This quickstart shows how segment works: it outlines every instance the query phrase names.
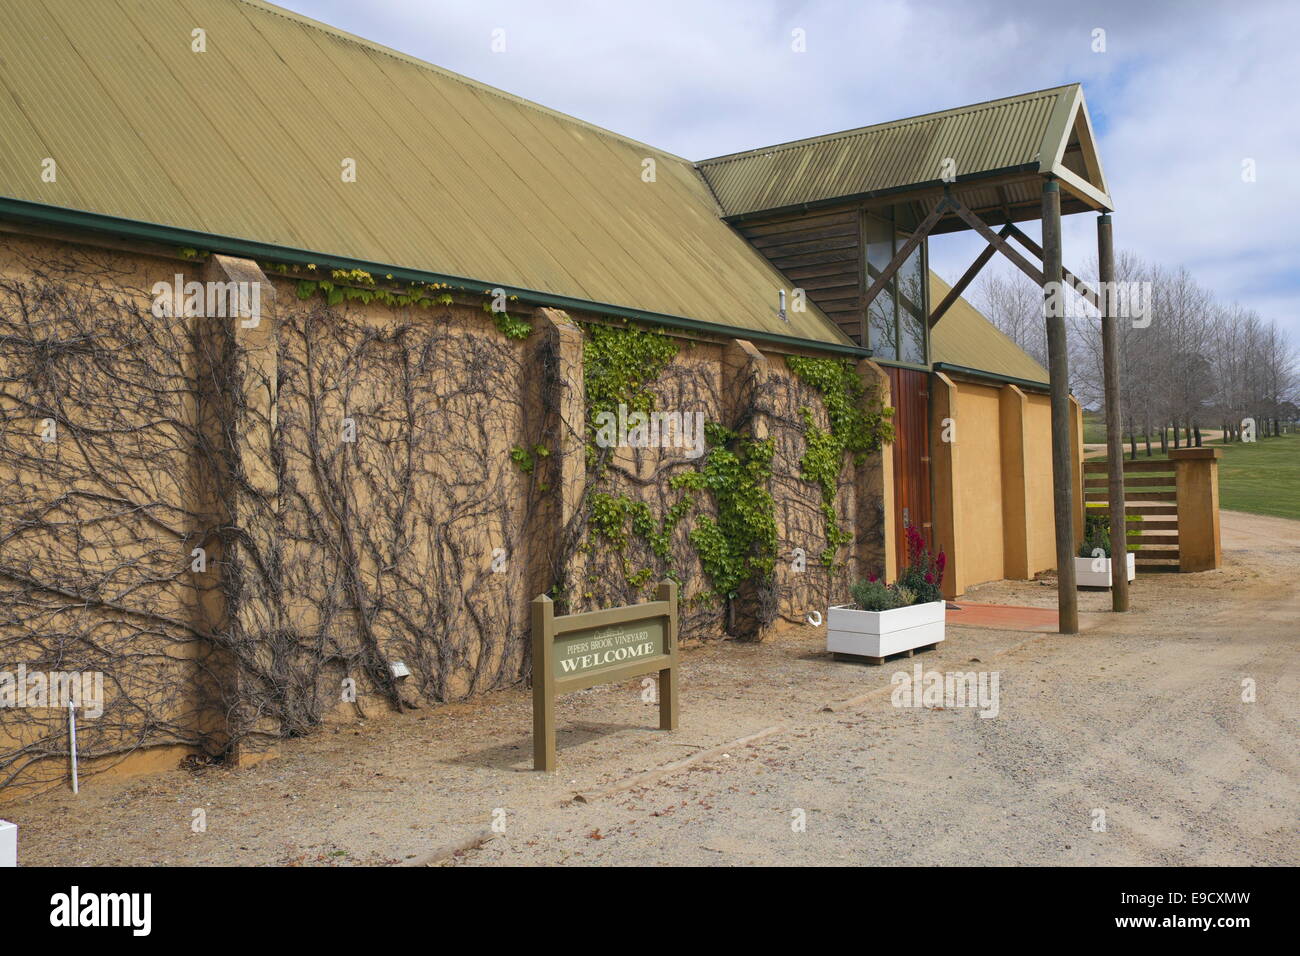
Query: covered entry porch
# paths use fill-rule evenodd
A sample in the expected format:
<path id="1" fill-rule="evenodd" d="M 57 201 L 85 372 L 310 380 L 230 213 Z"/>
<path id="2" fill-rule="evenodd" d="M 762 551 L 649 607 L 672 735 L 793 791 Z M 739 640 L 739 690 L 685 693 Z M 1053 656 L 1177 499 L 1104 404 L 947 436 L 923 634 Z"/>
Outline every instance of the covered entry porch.
<path id="1" fill-rule="evenodd" d="M 888 384 L 896 417 L 891 496 L 885 510 L 895 544 L 886 556 L 888 565 L 900 566 L 903 529 L 911 523 L 950 555 L 953 594 L 963 589 L 963 568 L 974 568 L 995 545 L 1012 573 L 1032 574 L 1034 548 L 1048 536 L 1058 577 L 1059 627 L 1066 634 L 1079 630 L 1073 563 L 1083 526 L 1080 409 L 1070 396 L 1064 297 L 1078 294 L 1102 309 L 1107 347 L 1107 420 L 1118 423 L 1118 383 L 1112 303 L 1062 265 L 1061 215 L 1092 211 L 1098 215 L 1098 251 L 1103 284 L 1112 279 L 1111 204 L 1081 87 L 1075 84 L 718 158 L 699 163 L 730 223 L 859 344 L 869 347 Z M 1003 255 L 1042 289 L 1050 365 L 1045 382 L 987 373 L 976 355 L 935 360 L 934 336 L 981 270 L 996 255 Z M 986 246 L 954 285 L 938 298 L 929 283 L 928 244 L 933 236 L 974 231 Z M 1002 518 L 1000 535 L 963 534 L 963 510 L 992 509 Z M 997 447 L 962 434 L 962 425 L 990 415 L 996 419 Z M 1123 474 L 1115 467 L 1109 499 L 1123 501 Z M 1125 581 L 1114 589 L 1116 610 L 1128 607 Z M 1037 241 L 1017 225 L 1037 219 L 1042 225 Z M 1123 509 L 1116 510 L 1112 540 L 1123 540 Z"/>

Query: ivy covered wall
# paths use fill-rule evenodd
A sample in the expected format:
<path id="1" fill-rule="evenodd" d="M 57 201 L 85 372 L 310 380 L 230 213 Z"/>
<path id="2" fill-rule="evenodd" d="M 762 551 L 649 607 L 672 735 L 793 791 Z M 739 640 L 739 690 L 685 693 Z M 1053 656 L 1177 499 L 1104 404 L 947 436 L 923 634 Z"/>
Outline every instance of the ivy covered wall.
<path id="1" fill-rule="evenodd" d="M 786 358 L 743 341 L 697 341 L 605 317 L 525 309 L 486 290 L 417 287 L 362 273 L 319 276 L 182 249 L 170 259 L 10 238 L 0 248 L 0 324 L 12 345 L 0 359 L 1 410 L 0 641 L 12 664 L 106 673 L 105 719 L 79 736 L 79 755 L 89 773 L 150 749 L 181 748 L 213 759 L 240 754 L 323 725 L 478 695 L 528 679 L 528 601 L 544 591 L 572 612 L 644 600 L 663 577 L 681 584 L 684 639 L 761 639 L 775 626 L 848 598 L 848 583 L 882 553 L 862 531 L 875 493 L 863 476 L 889 423 L 861 388 L 861 370 L 839 360 Z M 68 754 L 61 722 L 7 707 L 0 710 L 0 786 L 57 779 Z M 264 284 L 261 321 L 250 327 L 230 316 L 159 316 L 151 306 L 151 287 L 178 274 L 208 282 L 253 277 Z"/>

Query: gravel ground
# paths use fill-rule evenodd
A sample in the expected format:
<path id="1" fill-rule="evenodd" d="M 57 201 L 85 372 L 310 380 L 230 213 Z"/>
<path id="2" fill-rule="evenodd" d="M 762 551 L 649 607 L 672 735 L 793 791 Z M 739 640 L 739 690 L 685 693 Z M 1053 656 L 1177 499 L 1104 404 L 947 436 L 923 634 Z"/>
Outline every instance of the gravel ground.
<path id="1" fill-rule="evenodd" d="M 20 827 L 20 862 L 26 865 L 119 864 L 408 864 L 437 860 L 451 847 L 473 845 L 443 860 L 448 864 L 1042 863 L 1297 864 L 1296 655 L 1300 523 L 1224 512 L 1225 569 L 1205 574 L 1142 576 L 1133 589 L 1133 611 L 1122 619 L 1109 616 L 1106 592 L 1080 592 L 1087 630 L 1071 638 L 953 627 L 938 650 L 877 668 L 827 659 L 822 630 L 793 625 L 764 645 L 713 644 L 684 653 L 681 730 L 662 734 L 636 683 L 593 689 L 560 701 L 559 774 L 530 773 L 530 697 L 520 688 L 459 705 L 339 727 L 284 746 L 278 759 L 247 769 L 178 770 L 137 779 L 92 781 L 78 797 L 59 792 L 3 809 Z M 970 710 L 891 707 L 889 678 L 916 663 L 937 671 L 997 671 L 1001 712 L 988 720 Z M 1055 591 L 1035 582 L 1001 582 L 971 590 L 971 600 L 1053 606 Z M 1256 682 L 1257 703 L 1241 703 L 1242 679 Z M 190 831 L 195 808 L 206 810 L 207 831 Z M 1093 830 L 1097 809 L 1105 811 L 1105 831 Z"/>

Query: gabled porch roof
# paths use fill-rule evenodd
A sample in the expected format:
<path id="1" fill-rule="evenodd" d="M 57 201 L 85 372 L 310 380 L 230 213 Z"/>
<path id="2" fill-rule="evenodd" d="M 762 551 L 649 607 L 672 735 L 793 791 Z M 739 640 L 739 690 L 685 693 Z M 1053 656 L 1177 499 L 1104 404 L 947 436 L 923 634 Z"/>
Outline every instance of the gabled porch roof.
<path id="1" fill-rule="evenodd" d="M 870 207 L 910 206 L 915 221 L 921 221 L 934 209 L 946 191 L 988 223 L 1039 219 L 1043 177 L 1058 179 L 1063 189 L 1062 212 L 1110 211 L 1112 206 L 1081 87 L 1078 83 L 710 159 L 697 163 L 729 221 L 858 201 Z M 950 218 L 937 223 L 932 232 L 941 233 L 968 228 L 960 219 Z"/>

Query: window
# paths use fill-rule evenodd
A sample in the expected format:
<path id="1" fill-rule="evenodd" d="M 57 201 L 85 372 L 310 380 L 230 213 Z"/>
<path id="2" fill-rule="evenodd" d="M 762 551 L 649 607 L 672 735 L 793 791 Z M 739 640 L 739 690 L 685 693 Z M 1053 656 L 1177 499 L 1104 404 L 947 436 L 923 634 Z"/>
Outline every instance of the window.
<path id="1" fill-rule="evenodd" d="M 893 291 L 896 282 L 892 281 L 880 291 L 870 305 L 868 321 L 869 346 L 880 358 L 897 359 L 895 307 Z M 868 284 L 874 282 L 893 257 L 893 247 L 886 230 L 885 241 L 869 241 L 867 246 Z"/>
<path id="2" fill-rule="evenodd" d="M 917 364 L 927 364 L 928 285 L 923 242 L 912 253 L 872 302 L 868 314 L 868 344 L 877 357 Z M 906 235 L 896 233 L 891 223 L 867 216 L 866 229 L 868 286 L 880 275 L 906 240 Z"/>

